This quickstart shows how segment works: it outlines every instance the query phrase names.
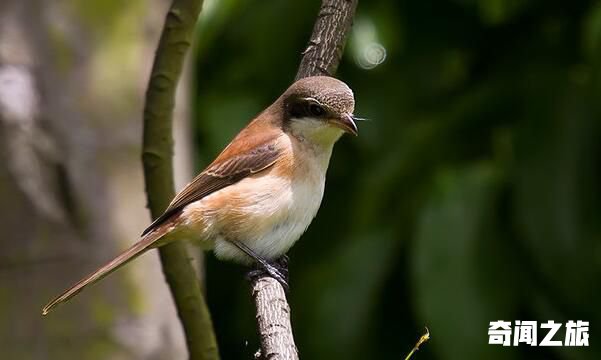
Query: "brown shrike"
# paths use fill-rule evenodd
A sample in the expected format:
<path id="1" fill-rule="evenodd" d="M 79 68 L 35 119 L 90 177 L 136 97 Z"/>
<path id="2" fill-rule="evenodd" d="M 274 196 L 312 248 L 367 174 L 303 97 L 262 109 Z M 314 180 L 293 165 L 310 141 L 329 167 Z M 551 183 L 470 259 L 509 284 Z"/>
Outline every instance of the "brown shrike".
<path id="1" fill-rule="evenodd" d="M 246 264 L 257 262 L 271 275 L 282 282 L 282 275 L 270 264 L 286 253 L 305 231 L 318 211 L 324 193 L 325 177 L 334 144 L 344 132 L 358 135 L 354 115 L 354 92 L 344 83 L 331 77 L 317 76 L 299 80 L 287 89 L 284 94 L 246 126 L 221 153 L 216 159 L 175 197 L 165 212 L 144 231 L 140 241 L 107 264 L 86 277 L 44 307 L 44 316 L 57 305 L 68 300 L 87 286 L 96 282 L 144 252 L 180 239 L 194 239 L 202 248 L 213 249 L 218 258 Z"/>

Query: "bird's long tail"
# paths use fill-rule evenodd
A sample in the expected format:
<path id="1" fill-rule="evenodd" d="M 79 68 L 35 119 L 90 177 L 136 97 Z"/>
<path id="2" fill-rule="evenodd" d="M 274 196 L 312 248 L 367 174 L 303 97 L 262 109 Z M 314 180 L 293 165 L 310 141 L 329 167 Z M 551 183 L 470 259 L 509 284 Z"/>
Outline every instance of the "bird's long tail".
<path id="1" fill-rule="evenodd" d="M 157 246 L 157 241 L 161 239 L 170 229 L 165 227 L 159 227 L 145 235 L 136 243 L 127 250 L 105 265 L 90 274 L 84 278 L 50 302 L 42 309 L 42 315 L 46 315 L 58 305 L 69 300 L 76 295 L 86 287 L 95 283 L 127 263 L 145 252 L 145 251 Z"/>

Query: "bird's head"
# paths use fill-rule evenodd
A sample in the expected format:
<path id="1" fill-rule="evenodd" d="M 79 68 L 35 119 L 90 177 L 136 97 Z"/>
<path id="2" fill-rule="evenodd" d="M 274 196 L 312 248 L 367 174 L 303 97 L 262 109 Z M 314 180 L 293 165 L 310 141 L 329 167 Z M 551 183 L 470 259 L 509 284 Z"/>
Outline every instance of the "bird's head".
<path id="1" fill-rule="evenodd" d="M 334 78 L 325 76 L 315 76 L 299 80 L 290 86 L 282 96 L 284 111 L 284 129 L 297 136 L 318 144 L 327 145 L 333 144 L 344 132 L 357 135 L 358 131 L 353 114 L 355 101 L 352 90 L 343 82 Z"/>

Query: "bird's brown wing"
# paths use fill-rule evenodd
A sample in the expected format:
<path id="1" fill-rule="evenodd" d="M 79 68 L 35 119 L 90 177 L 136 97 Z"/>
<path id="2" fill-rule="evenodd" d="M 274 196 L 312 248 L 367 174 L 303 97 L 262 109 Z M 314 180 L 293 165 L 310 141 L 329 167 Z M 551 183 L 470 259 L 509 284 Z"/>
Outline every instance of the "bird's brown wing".
<path id="1" fill-rule="evenodd" d="M 235 183 L 250 175 L 266 169 L 270 167 L 275 163 L 281 153 L 276 147 L 274 139 L 265 143 L 234 155 L 226 149 L 212 164 L 189 183 L 172 201 L 163 214 L 159 217 L 144 231 L 142 235 L 147 234 L 179 211 L 185 206 L 195 201 L 197 201 L 217 191 Z"/>

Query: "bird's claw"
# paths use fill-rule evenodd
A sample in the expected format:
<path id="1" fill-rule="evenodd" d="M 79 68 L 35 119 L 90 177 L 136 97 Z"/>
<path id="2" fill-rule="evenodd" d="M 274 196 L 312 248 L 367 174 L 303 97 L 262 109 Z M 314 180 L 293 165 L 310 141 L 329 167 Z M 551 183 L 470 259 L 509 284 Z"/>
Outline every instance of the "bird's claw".
<path id="1" fill-rule="evenodd" d="M 289 289 L 288 280 L 288 256 L 283 256 L 275 261 L 270 263 L 266 261 L 256 263 L 256 268 L 248 272 L 247 276 L 249 280 L 254 281 L 263 276 L 268 276 L 273 278 L 280 283 L 287 293 Z"/>

